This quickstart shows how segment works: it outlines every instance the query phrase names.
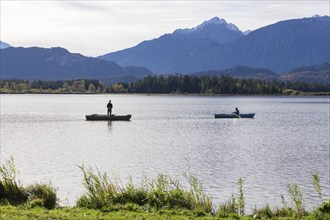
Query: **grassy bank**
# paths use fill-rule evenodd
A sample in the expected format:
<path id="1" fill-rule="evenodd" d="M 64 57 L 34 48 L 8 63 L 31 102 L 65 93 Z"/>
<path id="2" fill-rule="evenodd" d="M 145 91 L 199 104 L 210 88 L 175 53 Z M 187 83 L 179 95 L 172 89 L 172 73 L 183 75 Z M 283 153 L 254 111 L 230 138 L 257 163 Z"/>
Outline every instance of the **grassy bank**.
<path id="1" fill-rule="evenodd" d="M 176 219 L 180 220 L 193 219 L 217 219 L 212 215 L 200 217 L 193 214 L 195 213 L 183 212 L 177 212 L 168 210 L 160 211 L 160 210 L 153 212 L 137 211 L 123 210 L 109 211 L 81 208 L 66 208 L 49 210 L 42 208 L 31 208 L 8 206 L 0 206 L 0 219 L 16 220 L 35 219 L 45 219 L 50 220 L 54 219 L 73 220 L 101 220 L 116 219 L 120 220 L 135 219 L 149 219 L 153 220 L 168 219 Z"/>
<path id="2" fill-rule="evenodd" d="M 36 219 L 59 220 L 105 220 L 116 219 L 120 220 L 135 219 L 141 219 L 159 220 L 163 219 L 174 220 L 186 220 L 191 219 L 202 220 L 225 219 L 243 219 L 241 220 L 250 219 L 301 219 L 312 220 L 316 219 L 325 220 L 330 219 L 329 210 L 328 213 L 322 212 L 318 210 L 300 217 L 294 216 L 268 216 L 266 215 L 262 216 L 254 214 L 242 216 L 232 215 L 225 217 L 218 215 L 207 214 L 203 215 L 202 214 L 187 210 L 154 210 L 149 212 L 142 210 L 129 210 L 129 207 L 115 210 L 104 210 L 81 208 L 74 207 L 66 208 L 57 208 L 50 210 L 40 207 L 36 207 L 32 208 L 24 206 L 13 206 L 8 205 L 4 206 L 0 206 L 0 219 L 13 220 L 32 220 Z"/>
<path id="3" fill-rule="evenodd" d="M 260 208 L 253 210 L 253 214 L 247 215 L 245 211 L 244 180 L 240 178 L 237 182 L 237 193 L 232 195 L 229 201 L 216 207 L 209 196 L 204 192 L 201 182 L 193 175 L 189 173 L 184 174 L 185 184 L 181 184 L 178 180 L 162 174 L 152 179 L 145 177 L 140 185 L 133 184 L 132 179 L 123 187 L 120 180 L 109 178 L 107 174 L 91 168 L 80 167 L 83 178 L 82 183 L 87 191 L 78 199 L 75 207 L 64 208 L 59 206 L 55 188 L 49 184 L 35 184 L 28 186 L 22 186 L 17 178 L 13 158 L 0 167 L 0 219 L 268 219 L 330 219 L 330 198 L 326 199 L 320 185 L 320 180 L 317 174 L 312 175 L 316 195 L 320 198 L 320 204 L 310 212 L 305 211 L 303 194 L 297 184 L 287 184 L 288 199 L 281 196 L 283 205 L 275 208 L 267 204 Z"/>

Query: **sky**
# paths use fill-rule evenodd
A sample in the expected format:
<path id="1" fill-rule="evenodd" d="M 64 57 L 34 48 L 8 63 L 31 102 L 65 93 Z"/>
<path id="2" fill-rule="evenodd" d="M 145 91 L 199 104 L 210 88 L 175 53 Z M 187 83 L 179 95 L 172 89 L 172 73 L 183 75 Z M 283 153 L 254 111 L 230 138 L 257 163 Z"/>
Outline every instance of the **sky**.
<path id="1" fill-rule="evenodd" d="M 224 1 L 220 0 L 206 1 L 161 1 L 144 0 L 134 1 L 86 0 L 64 0 L 60 1 L 40 0 L 29 1 L 25 0 L 0 0 L 0 40 L 14 46 L 30 47 L 34 46 L 50 48 L 59 46 L 67 49 L 71 52 L 80 53 L 86 56 L 97 56 L 131 47 L 145 40 L 156 38 L 166 33 L 170 33 L 179 28 L 192 28 L 216 16 L 236 25 L 242 31 L 253 30 L 284 20 L 307 17 L 311 17 L 316 14 L 329 16 L 330 6 L 329 0 L 316 0 L 270 1 L 262 0 L 254 1 L 240 0 Z"/>

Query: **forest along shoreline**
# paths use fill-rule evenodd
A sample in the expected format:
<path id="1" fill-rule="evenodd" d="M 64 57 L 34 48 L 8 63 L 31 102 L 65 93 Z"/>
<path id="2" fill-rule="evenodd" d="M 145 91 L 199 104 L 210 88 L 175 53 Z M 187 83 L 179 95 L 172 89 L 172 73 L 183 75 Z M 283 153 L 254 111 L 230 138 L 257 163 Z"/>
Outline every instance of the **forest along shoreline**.
<path id="1" fill-rule="evenodd" d="M 122 94 L 161 94 L 184 95 L 274 95 L 330 95 L 330 83 L 300 82 L 278 81 L 266 81 L 254 79 L 248 79 L 234 78 L 227 76 L 214 77 L 210 76 L 188 76 L 190 75 L 181 76 L 171 75 L 166 77 L 162 76 L 148 76 L 141 80 L 129 83 L 121 82 L 109 84 L 103 84 L 101 81 L 88 79 L 44 81 L 38 80 L 0 80 L 0 94 L 90 94 Z"/>

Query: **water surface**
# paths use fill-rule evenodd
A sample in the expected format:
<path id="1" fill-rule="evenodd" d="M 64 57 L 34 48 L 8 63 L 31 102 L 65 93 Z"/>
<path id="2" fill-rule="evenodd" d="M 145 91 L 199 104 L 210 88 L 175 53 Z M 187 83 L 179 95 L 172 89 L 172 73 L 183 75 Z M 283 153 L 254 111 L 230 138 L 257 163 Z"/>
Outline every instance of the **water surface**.
<path id="1" fill-rule="evenodd" d="M 57 187 L 62 204 L 74 205 L 77 197 L 83 193 L 82 174 L 78 167 L 83 163 L 87 166 L 96 166 L 102 171 L 126 181 L 130 175 L 137 184 L 145 174 L 152 177 L 162 172 L 182 180 L 182 174 L 189 170 L 201 180 L 206 191 L 214 200 L 216 204 L 227 201 L 233 193 L 237 193 L 236 183 L 239 177 L 244 178 L 244 190 L 248 209 L 263 205 L 267 202 L 274 205 L 281 205 L 280 194 L 285 193 L 287 183 L 297 183 L 302 187 L 308 208 L 319 202 L 312 183 L 311 174 L 315 172 L 319 174 L 324 192 L 329 196 L 330 174 L 329 97 L 251 97 L 233 96 L 225 97 L 133 95 L 1 95 L 1 162 L 5 161 L 9 156 L 13 156 L 23 184 L 29 184 L 37 182 L 50 182 Z M 106 105 L 109 99 L 114 103 L 114 114 L 133 114 L 130 122 L 120 121 L 109 123 L 105 121 L 86 121 L 84 115 L 95 113 L 106 113 Z M 214 113 L 231 113 L 237 106 L 242 113 L 256 112 L 255 119 L 214 119 Z"/>

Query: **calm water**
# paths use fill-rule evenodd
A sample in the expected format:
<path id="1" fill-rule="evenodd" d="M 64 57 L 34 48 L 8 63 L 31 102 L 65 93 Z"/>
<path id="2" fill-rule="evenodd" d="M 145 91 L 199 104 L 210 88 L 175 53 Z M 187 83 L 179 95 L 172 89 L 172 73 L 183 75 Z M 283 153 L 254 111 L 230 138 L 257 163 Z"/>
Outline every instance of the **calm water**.
<path id="1" fill-rule="evenodd" d="M 330 110 L 329 97 L 222 97 L 176 96 L 115 95 L 1 95 L 1 162 L 5 161 L 9 156 L 13 156 L 23 185 L 39 182 L 50 182 L 57 187 L 62 204 L 74 205 L 76 198 L 84 192 L 82 184 L 82 174 L 77 166 L 83 163 L 88 166 L 97 166 L 101 171 L 105 171 L 112 176 L 120 177 L 124 183 L 130 175 L 137 184 L 146 173 L 150 178 L 162 172 L 181 179 L 183 173 L 189 170 L 201 180 L 206 191 L 217 204 L 228 200 L 233 192 L 237 192 L 236 182 L 241 176 L 244 180 L 244 190 L 248 209 L 267 203 L 281 205 L 280 194 L 285 193 L 287 183 L 298 183 L 304 192 L 307 206 L 312 207 L 318 200 L 312 185 L 311 173 L 315 172 L 319 173 L 324 192 L 330 195 L 330 142 Z M 113 101 L 115 114 L 133 114 L 131 122 L 93 122 L 85 121 L 84 115 L 94 113 L 106 113 L 106 105 L 109 99 Z M 214 119 L 214 113 L 231 113 L 236 106 L 244 113 L 256 112 L 255 119 Z"/>

